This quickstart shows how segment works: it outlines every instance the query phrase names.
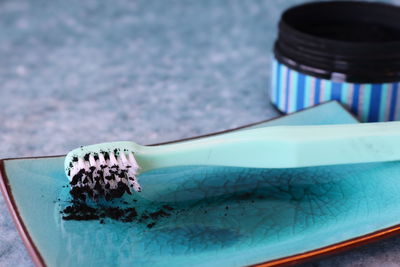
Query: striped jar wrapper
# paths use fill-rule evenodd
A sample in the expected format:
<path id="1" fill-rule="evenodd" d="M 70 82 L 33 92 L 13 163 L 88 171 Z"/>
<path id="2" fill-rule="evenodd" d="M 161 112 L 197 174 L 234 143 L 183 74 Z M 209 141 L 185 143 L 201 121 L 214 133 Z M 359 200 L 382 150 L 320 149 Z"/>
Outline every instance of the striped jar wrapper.
<path id="1" fill-rule="evenodd" d="M 400 93 L 398 92 L 400 88 L 400 82 L 386 83 L 360 83 L 338 82 L 319 78 L 309 75 L 301 73 L 288 67 L 277 60 L 273 58 L 273 66 L 271 96 L 272 103 L 283 113 L 292 113 L 328 101 L 335 100 L 341 103 L 363 122 L 393 121 L 400 119 Z"/>

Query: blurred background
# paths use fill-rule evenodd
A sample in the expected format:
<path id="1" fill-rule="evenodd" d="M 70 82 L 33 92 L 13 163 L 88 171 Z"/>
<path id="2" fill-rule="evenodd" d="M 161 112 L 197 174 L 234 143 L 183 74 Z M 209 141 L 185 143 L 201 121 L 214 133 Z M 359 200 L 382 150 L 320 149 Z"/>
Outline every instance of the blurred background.
<path id="1" fill-rule="evenodd" d="M 249 1 L 233 0 L 203 0 L 101 1 L 97 0 L 75 1 L 51 1 L 1 0 L 0 5 L 0 158 L 65 154 L 73 148 L 86 144 L 119 140 L 133 140 L 143 145 L 183 138 L 227 129 L 271 118 L 280 115 L 269 103 L 268 94 L 272 46 L 276 36 L 277 22 L 282 11 L 290 6 L 304 2 L 300 0 L 253 0 Z M 400 266 L 400 237 L 388 240 L 306 265 L 315 266 Z M 0 195 L 0 266 L 32 266 L 31 261 L 14 227 L 3 200 Z M 400 0 L 388 1 L 400 5 Z"/>
<path id="2" fill-rule="evenodd" d="M 276 31 L 276 24 L 283 9 L 300 1 L 99 1 L 1 1 L 0 8 L 0 67 L 1 97 L 0 157 L 64 154 L 69 150 L 82 144 L 124 139 L 133 140 L 145 144 L 154 143 L 221 130 L 270 118 L 279 115 L 269 108 L 267 93 L 271 50 Z"/>

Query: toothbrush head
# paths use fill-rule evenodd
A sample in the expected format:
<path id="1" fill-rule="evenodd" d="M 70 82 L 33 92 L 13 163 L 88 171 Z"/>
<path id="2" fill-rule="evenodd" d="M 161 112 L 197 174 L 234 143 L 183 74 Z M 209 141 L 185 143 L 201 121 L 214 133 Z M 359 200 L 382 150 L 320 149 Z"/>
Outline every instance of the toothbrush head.
<path id="1" fill-rule="evenodd" d="M 140 192 L 141 188 L 137 176 L 139 168 L 134 156 L 135 144 L 131 142 L 114 142 L 80 147 L 68 153 L 65 160 L 65 171 L 70 183 L 71 189 L 70 193 L 74 199 L 78 199 L 85 200 L 87 196 L 96 199 L 103 196 L 107 201 L 116 198 L 120 198 L 124 193 L 131 194 L 132 190 Z"/>

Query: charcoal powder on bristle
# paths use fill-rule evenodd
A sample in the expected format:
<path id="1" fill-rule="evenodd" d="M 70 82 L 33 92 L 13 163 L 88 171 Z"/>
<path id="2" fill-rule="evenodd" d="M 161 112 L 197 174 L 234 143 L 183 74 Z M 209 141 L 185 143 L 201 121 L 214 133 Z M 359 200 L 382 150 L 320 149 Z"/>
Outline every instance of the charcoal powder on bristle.
<path id="1" fill-rule="evenodd" d="M 121 190 L 124 192 L 122 193 L 126 192 L 127 194 L 131 194 L 131 192 L 128 186 L 123 182 L 118 182 L 118 187 L 122 189 Z"/>
<path id="2" fill-rule="evenodd" d="M 120 166 L 117 163 L 112 166 L 107 166 L 107 164 L 98 165 L 99 158 L 99 153 L 86 153 L 83 157 L 83 161 L 92 163 L 89 169 L 81 169 L 71 178 L 70 187 L 78 186 L 82 187 L 85 185 L 89 185 L 90 187 L 85 188 L 84 193 L 93 198 L 102 197 L 106 198 L 106 200 L 110 200 L 114 198 L 120 198 L 124 193 L 131 194 L 133 190 L 140 191 L 140 187 L 136 188 L 134 184 L 138 182 L 129 174 L 128 169 L 129 165 Z M 119 157 L 122 150 L 120 149 L 114 149 L 112 153 L 116 155 L 112 155 L 105 151 L 101 151 L 101 157 L 105 160 L 110 160 L 110 155 L 116 157 L 118 163 L 119 161 L 118 157 Z M 78 163 L 81 159 L 75 156 L 74 155 L 73 161 Z M 92 166 L 94 159 L 96 162 L 96 166 Z M 81 194 L 79 194 L 79 198 L 82 199 Z M 71 174 L 71 170 L 69 170 L 69 174 Z M 128 151 L 126 148 L 124 151 Z M 69 166 L 74 166 L 74 164 Z"/>
<path id="3" fill-rule="evenodd" d="M 85 171 L 86 170 L 82 169 L 78 171 L 78 173 L 73 176 L 71 182 L 69 183 L 73 186 L 77 184 L 79 182 L 80 182 L 82 177 L 85 172 Z"/>
<path id="4" fill-rule="evenodd" d="M 71 196 L 75 199 L 80 199 L 84 201 L 85 199 L 86 201 L 86 197 L 84 187 L 80 187 L 74 186 L 76 187 L 73 187 L 70 191 Z"/>
<path id="5" fill-rule="evenodd" d="M 125 191 L 119 187 L 116 188 L 111 190 L 109 190 L 109 192 L 112 198 L 119 198 L 123 196 L 121 195 L 123 195 Z"/>

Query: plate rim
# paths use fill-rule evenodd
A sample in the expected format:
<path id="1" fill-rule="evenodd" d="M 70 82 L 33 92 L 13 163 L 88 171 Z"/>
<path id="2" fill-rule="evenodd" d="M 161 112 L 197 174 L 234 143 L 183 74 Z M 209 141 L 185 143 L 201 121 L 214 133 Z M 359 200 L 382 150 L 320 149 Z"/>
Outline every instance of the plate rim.
<path id="1" fill-rule="evenodd" d="M 400 223 L 393 226 L 350 239 L 323 247 L 301 253 L 296 254 L 250 265 L 254 267 L 287 266 L 302 263 L 338 253 L 357 247 L 391 237 L 400 233 Z M 36 246 L 20 214 L 16 203 L 14 199 L 5 168 L 5 161 L 14 160 L 29 159 L 52 158 L 63 157 L 66 155 L 56 155 L 54 156 L 35 156 L 29 157 L 7 158 L 0 159 L 0 190 L 16 227 L 21 237 L 23 242 L 35 265 L 39 267 L 44 267 L 46 264 L 39 250 Z M 288 114 L 257 122 L 225 130 L 192 137 L 154 144 L 150 146 L 181 142 L 201 138 L 229 132 L 253 126 L 278 119 L 296 113 L 300 113 L 318 106 L 327 104 L 331 102 L 335 102 L 341 106 L 346 112 L 358 121 L 360 120 L 355 116 L 342 104 L 336 101 L 329 101 L 302 110 L 294 113 Z"/>
<path id="2" fill-rule="evenodd" d="M 23 242 L 29 253 L 32 259 L 34 264 L 39 267 L 46 266 L 45 262 L 40 252 L 36 246 L 19 212 L 17 204 L 15 202 L 6 172 L 4 163 L 6 159 L 0 159 L 0 191 L 2 194 L 15 225 L 21 237 Z"/>

